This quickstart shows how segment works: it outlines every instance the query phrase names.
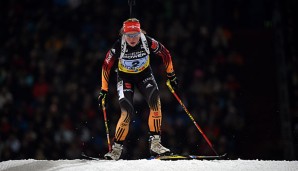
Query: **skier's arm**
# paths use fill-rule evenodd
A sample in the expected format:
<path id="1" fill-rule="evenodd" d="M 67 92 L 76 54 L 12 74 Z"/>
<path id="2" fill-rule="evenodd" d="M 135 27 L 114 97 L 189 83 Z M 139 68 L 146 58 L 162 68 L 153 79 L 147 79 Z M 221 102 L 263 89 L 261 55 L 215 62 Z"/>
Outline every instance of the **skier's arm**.
<path id="1" fill-rule="evenodd" d="M 160 43 L 153 39 L 151 39 L 152 41 L 151 46 L 150 46 L 152 51 L 157 55 L 161 57 L 166 70 L 168 80 L 169 80 L 172 87 L 176 90 L 178 90 L 178 80 L 175 74 L 173 67 L 172 58 L 168 49 L 167 49 Z"/>
<path id="2" fill-rule="evenodd" d="M 165 66 L 166 72 L 168 74 L 174 73 L 173 65 L 172 62 L 172 58 L 168 49 L 165 48 L 164 45 L 163 45 L 159 42 L 153 39 L 151 39 L 152 41 L 150 49 L 151 47 L 151 49 L 154 53 L 162 58 L 164 66 Z"/>
<path id="3" fill-rule="evenodd" d="M 115 58 L 113 53 L 110 49 L 107 53 L 102 66 L 102 84 L 101 89 L 107 91 L 108 91 L 108 85 L 110 74 L 111 69 L 114 64 L 115 60 Z"/>

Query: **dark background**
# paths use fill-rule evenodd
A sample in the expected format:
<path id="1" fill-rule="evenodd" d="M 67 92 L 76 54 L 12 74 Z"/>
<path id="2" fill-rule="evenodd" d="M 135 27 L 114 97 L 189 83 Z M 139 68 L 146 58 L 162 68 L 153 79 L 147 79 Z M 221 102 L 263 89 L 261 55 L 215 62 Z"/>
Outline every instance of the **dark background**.
<path id="1" fill-rule="evenodd" d="M 181 84 L 179 95 L 218 153 L 228 153 L 229 159 L 297 160 L 298 129 L 298 98 L 297 41 L 297 26 L 293 23 L 297 22 L 297 13 L 294 9 L 297 4 L 294 0 L 189 0 L 185 1 L 173 0 L 136 0 L 136 15 L 147 34 L 164 44 L 171 53 L 175 69 Z M 0 116 L 0 160 L 25 159 L 70 159 L 81 158 L 81 151 L 95 157 L 102 156 L 107 152 L 107 142 L 102 112 L 98 109 L 97 98 L 101 84 L 101 65 L 106 53 L 118 36 L 123 21 L 129 17 L 129 8 L 126 0 L 46 0 L 42 1 L 26 0 L 0 1 L 1 19 L 0 36 Z M 152 67 L 160 89 L 163 115 L 162 142 L 174 152 L 180 154 L 214 155 L 211 149 L 178 103 L 165 86 L 165 74 L 161 59 L 151 54 Z M 131 122 L 130 132 L 125 143 L 124 159 L 133 159 L 149 157 L 147 120 L 148 108 L 143 98 L 137 92 L 134 100 L 136 111 Z M 110 83 L 110 89 L 107 100 L 108 124 L 112 138 L 119 115 L 119 109 L 115 87 L 115 74 L 113 71 Z"/>

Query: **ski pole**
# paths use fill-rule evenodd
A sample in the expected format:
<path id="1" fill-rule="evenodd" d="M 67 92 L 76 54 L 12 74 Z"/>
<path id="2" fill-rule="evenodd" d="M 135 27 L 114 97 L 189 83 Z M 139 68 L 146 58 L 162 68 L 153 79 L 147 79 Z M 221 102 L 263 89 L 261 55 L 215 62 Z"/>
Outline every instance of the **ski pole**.
<path id="1" fill-rule="evenodd" d="M 135 0 L 128 0 L 128 4 L 130 9 L 130 18 L 136 17 L 134 15 L 134 8 L 133 8 L 136 4 Z"/>
<path id="2" fill-rule="evenodd" d="M 183 108 L 189 117 L 193 122 L 194 124 L 202 135 L 210 147 L 217 156 L 218 154 L 213 147 L 212 143 L 210 141 L 204 133 L 200 127 L 196 122 L 195 120 L 186 107 L 183 103 L 182 101 L 176 93 L 171 85 L 169 80 L 167 80 L 166 84 L 171 92 Z"/>
<path id="3" fill-rule="evenodd" d="M 107 119 L 106 112 L 105 102 L 105 98 L 103 98 L 102 101 L 102 107 L 104 118 L 105 128 L 106 130 L 107 140 L 109 152 L 111 151 L 111 145 L 109 135 L 109 131 Z"/>

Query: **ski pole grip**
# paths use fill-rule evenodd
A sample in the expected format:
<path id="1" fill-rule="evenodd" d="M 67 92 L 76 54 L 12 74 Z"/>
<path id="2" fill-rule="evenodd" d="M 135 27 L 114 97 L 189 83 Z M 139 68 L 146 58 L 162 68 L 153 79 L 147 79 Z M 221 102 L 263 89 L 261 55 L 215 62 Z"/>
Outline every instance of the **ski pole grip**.
<path id="1" fill-rule="evenodd" d="M 174 93 L 174 90 L 170 83 L 170 80 L 168 80 L 167 79 L 166 84 L 172 93 Z"/>
<path id="2" fill-rule="evenodd" d="M 105 108 L 105 98 L 103 98 L 102 101 L 102 107 Z"/>

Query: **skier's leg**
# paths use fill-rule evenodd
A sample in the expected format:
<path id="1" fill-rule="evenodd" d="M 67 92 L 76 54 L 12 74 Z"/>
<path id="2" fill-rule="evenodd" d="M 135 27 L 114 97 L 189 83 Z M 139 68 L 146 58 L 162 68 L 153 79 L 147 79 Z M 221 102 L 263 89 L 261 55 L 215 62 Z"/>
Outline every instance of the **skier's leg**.
<path id="1" fill-rule="evenodd" d="M 132 84 L 119 78 L 118 79 L 117 89 L 121 111 L 121 115 L 119 119 L 116 127 L 114 144 L 112 147 L 112 151 L 106 154 L 105 157 L 109 159 L 117 160 L 120 158 L 122 151 L 123 147 L 123 143 L 129 131 L 130 117 L 133 113 L 134 109 L 132 103 L 133 105 L 132 99 L 133 101 L 133 93 L 134 93 Z"/>
<path id="2" fill-rule="evenodd" d="M 133 102 L 126 98 L 124 98 L 120 100 L 121 115 L 119 119 L 116 127 L 115 136 L 115 142 L 123 142 L 128 134 L 130 121 L 130 117 L 133 113 L 134 109 L 132 103 Z"/>
<path id="3" fill-rule="evenodd" d="M 161 133 L 162 115 L 161 110 L 161 106 L 159 94 L 157 87 L 156 87 L 151 90 L 150 91 L 148 98 L 147 96 L 148 102 L 148 103 L 150 111 L 148 121 L 149 129 L 152 134 L 159 134 Z"/>
<path id="4" fill-rule="evenodd" d="M 150 109 L 150 112 L 148 120 L 148 124 L 150 132 L 150 150 L 153 155 L 161 155 L 170 153 L 170 150 L 161 145 L 161 129 L 162 119 L 161 106 L 158 87 L 154 78 L 152 74 L 150 76 L 146 78 L 138 85 L 140 90 L 144 95 L 146 99 Z"/>

